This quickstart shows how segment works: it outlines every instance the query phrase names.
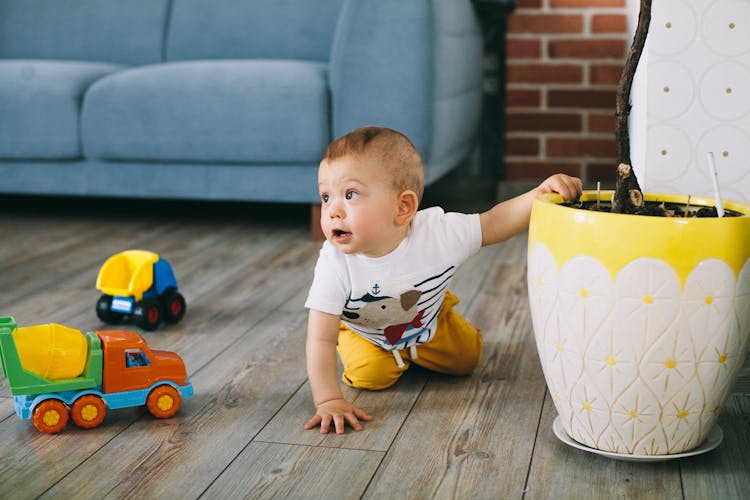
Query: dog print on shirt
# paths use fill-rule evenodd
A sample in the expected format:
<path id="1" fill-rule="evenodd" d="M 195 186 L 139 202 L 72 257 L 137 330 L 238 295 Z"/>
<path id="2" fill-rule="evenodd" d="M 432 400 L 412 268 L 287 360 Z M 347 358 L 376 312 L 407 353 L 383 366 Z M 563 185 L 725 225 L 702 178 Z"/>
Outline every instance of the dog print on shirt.
<path id="1" fill-rule="evenodd" d="M 386 348 L 399 348 L 427 342 L 433 336 L 437 315 L 441 307 L 447 285 L 453 275 L 455 266 L 451 266 L 442 273 L 416 284 L 407 290 L 394 293 L 377 283 L 372 284 L 369 291 L 360 297 L 348 299 L 341 316 L 343 321 L 352 329 L 369 340 Z"/>

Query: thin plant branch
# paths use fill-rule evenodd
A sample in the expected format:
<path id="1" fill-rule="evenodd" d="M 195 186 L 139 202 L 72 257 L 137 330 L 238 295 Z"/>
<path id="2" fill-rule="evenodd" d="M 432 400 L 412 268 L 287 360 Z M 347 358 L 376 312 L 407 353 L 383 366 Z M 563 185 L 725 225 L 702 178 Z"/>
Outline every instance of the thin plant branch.
<path id="1" fill-rule="evenodd" d="M 616 98 L 615 123 L 617 174 L 616 188 L 612 200 L 612 211 L 619 213 L 636 213 L 643 205 L 643 195 L 632 166 L 630 151 L 629 118 L 631 107 L 630 98 L 633 79 L 644 48 L 651 20 L 651 0 L 641 0 L 637 26 L 619 84 Z"/>

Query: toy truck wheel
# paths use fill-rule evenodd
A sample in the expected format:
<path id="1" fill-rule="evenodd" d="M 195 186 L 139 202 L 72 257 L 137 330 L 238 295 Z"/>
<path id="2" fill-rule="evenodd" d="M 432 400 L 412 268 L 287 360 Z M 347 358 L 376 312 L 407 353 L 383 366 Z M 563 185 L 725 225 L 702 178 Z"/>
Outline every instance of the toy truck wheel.
<path id="1" fill-rule="evenodd" d="M 147 408 L 152 415 L 157 418 L 168 418 L 174 416 L 180 408 L 181 400 L 180 393 L 173 387 L 169 385 L 161 385 L 152 390 L 147 399 Z"/>
<path id="2" fill-rule="evenodd" d="M 137 325 L 143 329 L 148 331 L 152 331 L 156 329 L 160 323 L 162 318 L 162 311 L 158 302 L 150 299 L 144 299 L 137 303 L 134 309 L 133 316 Z"/>
<path id="3" fill-rule="evenodd" d="M 111 310 L 112 296 L 104 294 L 100 296 L 96 304 L 96 312 L 99 319 L 103 322 L 109 324 L 116 324 L 120 322 L 122 318 L 122 315 Z"/>
<path id="4" fill-rule="evenodd" d="M 93 395 L 84 395 L 76 400 L 71 407 L 71 417 L 77 426 L 83 428 L 88 429 L 96 427 L 102 423 L 106 414 L 106 405 L 100 397 Z"/>
<path id="5" fill-rule="evenodd" d="M 165 323 L 176 323 L 180 321 L 184 315 L 186 310 L 186 303 L 184 297 L 177 290 L 170 288 L 162 295 L 161 299 L 163 306 Z"/>
<path id="6" fill-rule="evenodd" d="M 50 399 L 42 402 L 34 409 L 32 420 L 35 427 L 41 432 L 52 434 L 59 432 L 66 426 L 68 419 L 68 410 L 66 406 L 62 401 L 54 399 Z"/>

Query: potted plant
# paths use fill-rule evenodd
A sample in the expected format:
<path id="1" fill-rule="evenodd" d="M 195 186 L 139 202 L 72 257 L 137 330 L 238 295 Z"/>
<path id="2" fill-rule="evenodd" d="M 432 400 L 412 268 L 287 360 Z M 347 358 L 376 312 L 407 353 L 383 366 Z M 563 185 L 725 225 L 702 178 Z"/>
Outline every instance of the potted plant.
<path id="1" fill-rule="evenodd" d="M 713 430 L 716 443 L 716 418 L 746 357 L 750 335 L 750 211 L 748 204 L 724 202 L 725 216 L 696 217 L 697 211 L 716 213 L 720 200 L 676 194 L 642 193 L 630 164 L 627 122 L 631 81 L 649 28 L 651 0 L 642 0 L 638 26 L 620 84 L 617 101 L 618 181 L 614 192 L 585 191 L 578 206 L 566 206 L 557 194 L 543 195 L 534 201 L 529 231 L 528 268 L 529 298 L 537 346 L 545 378 L 559 416 L 555 423 L 566 435 L 589 448 L 622 457 L 667 457 L 699 449 Z"/>

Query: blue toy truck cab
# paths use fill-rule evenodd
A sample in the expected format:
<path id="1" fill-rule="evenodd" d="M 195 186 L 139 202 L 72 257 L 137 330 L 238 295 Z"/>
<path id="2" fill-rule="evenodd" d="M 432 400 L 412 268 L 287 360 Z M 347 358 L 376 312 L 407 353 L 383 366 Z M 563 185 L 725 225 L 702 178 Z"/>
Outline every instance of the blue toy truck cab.
<path id="1" fill-rule="evenodd" d="M 105 323 L 116 324 L 131 318 L 139 326 L 145 330 L 155 330 L 162 320 L 168 323 L 177 323 L 184 315 L 186 307 L 184 297 L 179 293 L 176 280 L 172 268 L 166 259 L 161 258 L 155 253 L 142 250 L 129 250 L 111 256 L 103 265 L 97 278 L 97 288 L 103 292 L 96 305 L 97 316 Z"/>

